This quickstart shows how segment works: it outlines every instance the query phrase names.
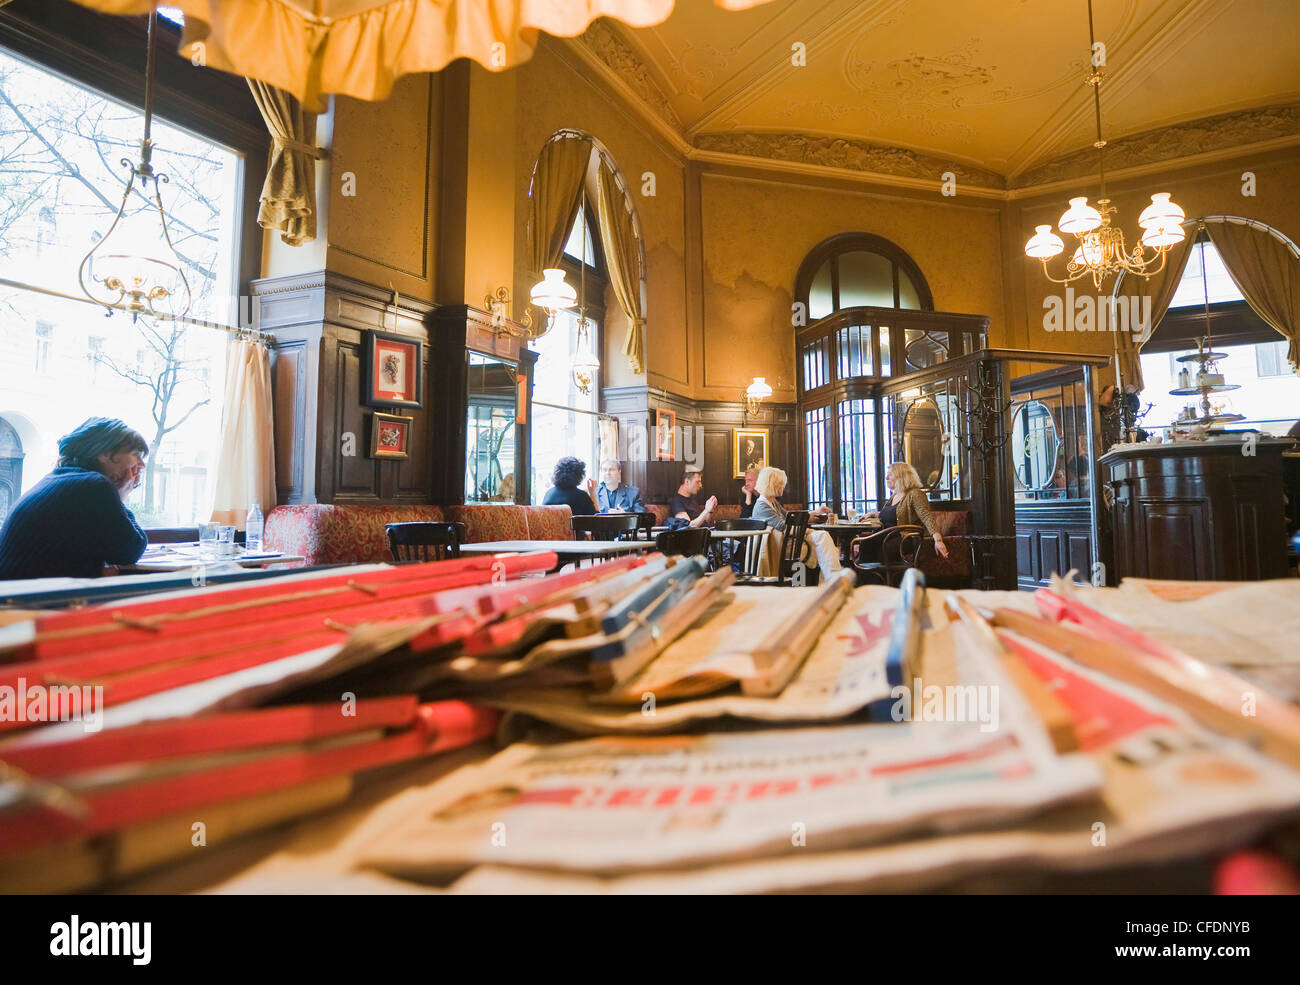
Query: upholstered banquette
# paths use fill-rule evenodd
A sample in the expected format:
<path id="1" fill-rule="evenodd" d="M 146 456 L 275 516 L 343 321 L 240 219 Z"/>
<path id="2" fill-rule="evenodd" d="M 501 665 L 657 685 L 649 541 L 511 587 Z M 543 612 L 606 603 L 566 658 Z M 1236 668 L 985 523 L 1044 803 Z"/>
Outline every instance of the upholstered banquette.
<path id="1" fill-rule="evenodd" d="M 265 541 L 268 549 L 303 556 L 307 565 L 323 564 L 391 562 L 385 526 L 390 523 L 429 521 L 461 523 L 464 543 L 504 540 L 572 540 L 571 512 L 568 506 L 462 505 L 447 506 L 423 505 L 306 504 L 276 507 L 266 516 Z"/>
<path id="2" fill-rule="evenodd" d="M 741 513 L 741 506 L 734 504 L 719 504 L 713 514 L 713 520 L 732 519 L 740 518 Z M 655 514 L 655 526 L 665 526 L 669 516 L 669 506 L 665 504 L 646 504 L 645 510 Z"/>

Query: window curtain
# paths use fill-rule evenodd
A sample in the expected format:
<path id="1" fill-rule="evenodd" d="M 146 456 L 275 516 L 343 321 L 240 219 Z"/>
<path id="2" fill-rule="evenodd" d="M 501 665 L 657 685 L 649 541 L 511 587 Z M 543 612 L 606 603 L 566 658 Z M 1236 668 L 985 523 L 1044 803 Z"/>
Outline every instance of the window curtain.
<path id="1" fill-rule="evenodd" d="M 629 319 L 629 330 L 624 352 L 634 373 L 641 374 L 644 370 L 644 319 L 641 298 L 641 271 L 639 246 L 626 197 L 609 167 L 602 160 L 597 173 L 599 225 L 612 287 L 620 306 Z"/>
<path id="2" fill-rule="evenodd" d="M 219 451 L 215 469 L 214 521 L 243 527 L 251 504 L 258 503 L 264 515 L 276 504 L 270 362 L 268 348 L 260 342 L 237 338 L 228 343 Z"/>
<path id="3" fill-rule="evenodd" d="M 1151 336 L 1166 312 L 1179 285 L 1196 236 L 1194 232 L 1189 232 L 1182 242 L 1171 248 L 1162 271 L 1148 279 L 1129 274 L 1125 274 L 1119 286 L 1119 293 L 1133 300 L 1143 297 L 1151 297 L 1151 308 L 1145 331 L 1136 340 L 1132 332 L 1119 332 L 1116 336 L 1119 374 L 1125 386 L 1141 391 L 1144 385 L 1140 360 L 1140 348 Z"/>
<path id="4" fill-rule="evenodd" d="M 1229 221 L 1207 223 L 1207 231 L 1230 276 L 1252 309 L 1290 343 L 1287 357 L 1293 371 L 1300 375 L 1300 260 L 1294 257 L 1287 245 L 1268 232 L 1243 223 Z"/>
<path id="5" fill-rule="evenodd" d="M 266 178 L 262 189 L 258 220 L 262 227 L 280 231 L 282 241 L 292 246 L 299 246 L 312 241 L 316 236 L 315 163 L 321 152 L 314 145 L 316 116 L 304 111 L 300 102 L 288 93 L 260 81 L 249 79 L 248 84 L 272 139 Z"/>
<path id="6" fill-rule="evenodd" d="M 580 135 L 567 135 L 548 142 L 539 154 L 529 198 L 529 221 L 530 255 L 534 275 L 540 279 L 543 270 L 556 267 L 581 203 L 583 186 L 593 147 L 591 140 Z"/>

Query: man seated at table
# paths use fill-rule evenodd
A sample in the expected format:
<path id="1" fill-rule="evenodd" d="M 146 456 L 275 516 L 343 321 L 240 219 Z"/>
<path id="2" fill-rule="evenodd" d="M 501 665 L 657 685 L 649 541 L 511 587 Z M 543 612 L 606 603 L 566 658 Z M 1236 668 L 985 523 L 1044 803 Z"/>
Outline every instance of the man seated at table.
<path id="1" fill-rule="evenodd" d="M 710 526 L 713 519 L 713 513 L 717 506 L 717 498 L 711 495 L 702 506 L 696 498 L 703 486 L 702 469 L 697 466 L 689 465 L 685 467 L 683 481 L 669 505 L 669 517 L 673 519 L 685 520 L 690 527 Z"/>
<path id="2" fill-rule="evenodd" d="M 135 564 L 146 549 L 147 537 L 123 502 L 141 481 L 149 446 L 141 435 L 122 421 L 93 417 L 59 440 L 59 458 L 55 469 L 36 484 L 14 507 L 0 531 L 0 580 L 63 576 L 92 577 L 102 574 L 105 566 Z"/>
<path id="3" fill-rule="evenodd" d="M 591 479 L 588 483 L 588 488 L 594 499 L 600 513 L 641 513 L 646 511 L 638 488 L 623 483 L 621 479 L 621 466 L 617 460 L 607 460 L 602 463 L 601 470 L 602 479 L 598 488 Z"/>

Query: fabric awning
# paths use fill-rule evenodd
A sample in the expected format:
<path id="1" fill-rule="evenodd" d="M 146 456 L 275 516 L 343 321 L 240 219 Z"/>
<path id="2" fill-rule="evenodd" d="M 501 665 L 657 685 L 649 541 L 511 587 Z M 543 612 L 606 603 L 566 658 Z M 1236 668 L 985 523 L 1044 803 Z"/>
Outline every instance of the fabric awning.
<path id="1" fill-rule="evenodd" d="M 328 94 L 342 94 L 369 101 L 386 99 L 396 79 L 405 74 L 438 71 L 455 59 L 467 56 L 490 70 L 505 70 L 530 58 L 541 32 L 565 38 L 581 34 L 596 17 L 607 16 L 637 28 L 660 24 L 671 15 L 675 0 L 166 0 L 162 5 L 180 9 L 185 15 L 180 53 L 196 63 L 265 82 L 295 96 L 308 111 L 323 112 Z M 85 7 L 116 15 L 140 15 L 159 5 L 152 0 L 75 0 Z M 716 5 L 732 11 L 756 6 L 771 0 L 714 0 Z"/>

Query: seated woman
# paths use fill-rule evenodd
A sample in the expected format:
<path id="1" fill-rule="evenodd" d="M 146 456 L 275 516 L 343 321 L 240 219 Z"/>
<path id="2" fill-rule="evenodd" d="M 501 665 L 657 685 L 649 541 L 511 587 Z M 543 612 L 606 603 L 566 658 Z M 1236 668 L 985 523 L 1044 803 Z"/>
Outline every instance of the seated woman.
<path id="1" fill-rule="evenodd" d="M 542 505 L 569 505 L 573 516 L 594 515 L 598 510 L 587 493 L 578 488 L 585 474 L 585 464 L 579 459 L 572 457 L 564 457 L 557 462 L 552 478 L 552 486 L 545 495 Z"/>
<path id="2" fill-rule="evenodd" d="M 948 558 L 948 551 L 935 521 L 926 496 L 914 467 L 905 462 L 894 462 L 888 468 L 886 474 L 886 485 L 891 494 L 889 502 L 878 512 L 869 512 L 868 517 L 878 516 L 883 529 L 903 524 L 921 526 L 933 539 L 935 550 L 941 557 Z M 863 561 L 880 559 L 862 558 Z"/>
<path id="3" fill-rule="evenodd" d="M 772 529 L 784 532 L 786 525 L 786 510 L 778 499 L 784 492 L 788 481 L 786 473 L 780 469 L 768 466 L 762 469 L 758 474 L 755 485 L 758 496 L 752 511 L 752 519 L 764 521 Z M 839 551 L 833 540 L 825 531 L 809 530 L 806 534 L 806 543 L 812 546 L 815 556 L 815 566 L 827 573 L 841 570 Z"/>
<path id="4" fill-rule="evenodd" d="M 60 456 L 55 469 L 40 481 L 16 504 L 0 531 L 0 580 L 64 576 L 96 577 L 108 566 L 136 563 L 147 547 L 147 537 L 123 502 L 140 483 L 149 447 L 142 436 L 120 420 L 90 418 L 58 442 Z"/>

